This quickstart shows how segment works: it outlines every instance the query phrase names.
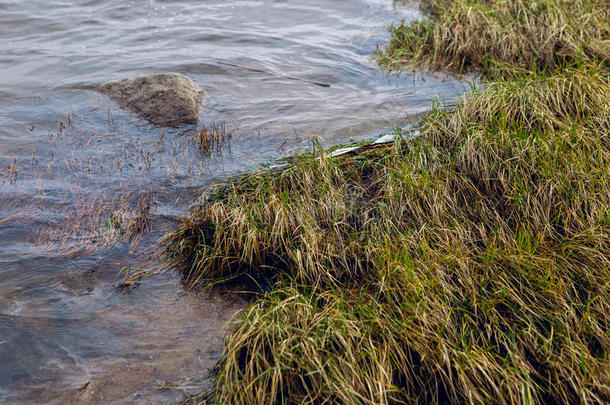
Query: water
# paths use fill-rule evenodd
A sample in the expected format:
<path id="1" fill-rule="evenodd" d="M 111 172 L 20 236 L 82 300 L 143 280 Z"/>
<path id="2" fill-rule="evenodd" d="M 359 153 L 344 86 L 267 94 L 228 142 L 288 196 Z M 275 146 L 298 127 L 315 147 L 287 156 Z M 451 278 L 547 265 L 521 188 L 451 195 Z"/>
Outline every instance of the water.
<path id="1" fill-rule="evenodd" d="M 0 401 L 75 403 L 163 403 L 180 400 L 181 392 L 156 389 L 155 382 L 180 381 L 202 374 L 221 354 L 226 322 L 248 302 L 237 292 L 185 293 L 178 277 L 170 271 L 128 291 L 113 288 L 113 279 L 123 266 L 154 268 L 160 264 L 148 259 L 154 242 L 171 229 L 203 187 L 279 157 L 309 148 L 314 134 L 329 145 L 370 138 L 387 129 L 415 122 L 435 97 L 451 103 L 465 90 L 465 83 L 447 77 L 418 74 L 389 75 L 379 70 L 370 54 L 388 39 L 387 25 L 421 17 L 416 5 L 396 6 L 389 0 L 234 0 L 66 1 L 0 0 Z M 142 74 L 172 71 L 185 73 L 207 91 L 198 126 L 224 121 L 233 137 L 215 151 L 202 153 L 192 139 L 192 128 L 160 129 L 121 109 L 91 88 L 106 81 Z M 218 64 L 219 60 L 271 71 L 272 76 L 233 68 Z M 283 74 L 330 84 L 329 89 L 280 78 Z"/>

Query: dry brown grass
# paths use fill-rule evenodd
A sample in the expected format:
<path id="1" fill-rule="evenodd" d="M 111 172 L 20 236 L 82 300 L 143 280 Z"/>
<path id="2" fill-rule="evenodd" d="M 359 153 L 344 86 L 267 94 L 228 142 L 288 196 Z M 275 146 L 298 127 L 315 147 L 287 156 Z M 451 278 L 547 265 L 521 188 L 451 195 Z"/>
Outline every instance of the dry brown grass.
<path id="1" fill-rule="evenodd" d="M 224 145 L 229 143 L 233 135 L 227 130 L 226 123 L 213 123 L 210 127 L 202 126 L 198 131 L 197 127 L 193 129 L 192 138 L 194 143 L 202 154 L 210 154 L 213 152 L 220 152 L 223 146 Z"/>

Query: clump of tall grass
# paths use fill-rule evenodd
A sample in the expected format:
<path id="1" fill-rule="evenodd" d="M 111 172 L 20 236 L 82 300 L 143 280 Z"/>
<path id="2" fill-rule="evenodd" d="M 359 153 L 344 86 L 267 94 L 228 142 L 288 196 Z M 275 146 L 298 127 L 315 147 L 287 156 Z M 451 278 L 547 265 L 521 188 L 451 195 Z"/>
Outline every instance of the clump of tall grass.
<path id="1" fill-rule="evenodd" d="M 218 123 L 214 122 L 210 127 L 202 126 L 200 130 L 196 128 L 193 129 L 192 136 L 193 143 L 198 147 L 199 151 L 203 154 L 209 154 L 212 152 L 219 152 L 224 144 L 229 142 L 233 135 L 227 130 L 226 123 Z"/>
<path id="2" fill-rule="evenodd" d="M 470 70 L 481 71 L 486 74 L 512 75 L 531 70 L 549 71 L 566 64 L 576 64 L 585 59 L 610 60 L 610 6 L 606 0 L 478 0 L 471 1 L 438 0 L 423 0 L 423 7 L 432 15 L 427 19 L 392 28 L 393 35 L 385 55 L 380 61 L 388 67 L 402 67 L 406 65 L 436 69 L 448 69 L 460 73 Z"/>
<path id="3" fill-rule="evenodd" d="M 275 280 L 277 290 L 247 310 L 242 324 L 228 339 L 224 358 L 217 371 L 216 399 L 222 403 L 316 402 L 373 403 L 449 401 L 456 403 L 518 402 L 597 403 L 610 400 L 610 79 L 602 66 L 566 69 L 551 75 L 528 75 L 517 81 L 493 83 L 458 105 L 451 113 L 436 108 L 423 120 L 420 137 L 354 157 L 334 159 L 322 155 L 303 157 L 283 173 L 258 172 L 229 185 L 211 201 L 198 208 L 167 241 L 166 253 L 182 268 L 188 283 L 214 282 L 245 273 Z"/>

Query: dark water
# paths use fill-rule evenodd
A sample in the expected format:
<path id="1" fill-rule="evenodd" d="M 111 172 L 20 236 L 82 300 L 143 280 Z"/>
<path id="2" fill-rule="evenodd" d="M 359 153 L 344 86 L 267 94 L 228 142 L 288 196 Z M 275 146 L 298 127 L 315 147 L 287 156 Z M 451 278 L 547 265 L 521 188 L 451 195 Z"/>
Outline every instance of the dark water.
<path id="1" fill-rule="evenodd" d="M 171 229 L 203 187 L 286 154 L 308 149 L 314 134 L 329 145 L 372 137 L 387 129 L 415 122 L 435 98 L 452 102 L 466 85 L 451 78 L 409 74 L 389 75 L 379 70 L 370 54 L 388 38 L 387 25 L 421 17 L 416 5 L 396 6 L 389 0 L 309 0 L 281 1 L 171 0 L 123 1 L 0 0 L 0 402 L 45 403 L 163 403 L 178 400 L 181 393 L 157 390 L 155 382 L 186 380 L 213 365 L 221 353 L 226 321 L 247 302 L 237 293 L 187 293 L 172 272 L 150 279 L 128 292 L 115 289 L 112 281 L 122 267 L 153 268 L 159 264 L 147 259 L 155 241 Z M 141 74 L 171 71 L 184 72 L 208 92 L 201 111 L 200 126 L 224 121 L 232 134 L 231 140 L 215 151 L 202 153 L 193 140 L 191 128 L 161 130 L 122 110 L 103 96 L 89 89 L 105 81 Z M 275 77 L 220 65 L 218 60 L 269 70 Z M 328 89 L 282 78 L 283 74 L 331 84 Z"/>

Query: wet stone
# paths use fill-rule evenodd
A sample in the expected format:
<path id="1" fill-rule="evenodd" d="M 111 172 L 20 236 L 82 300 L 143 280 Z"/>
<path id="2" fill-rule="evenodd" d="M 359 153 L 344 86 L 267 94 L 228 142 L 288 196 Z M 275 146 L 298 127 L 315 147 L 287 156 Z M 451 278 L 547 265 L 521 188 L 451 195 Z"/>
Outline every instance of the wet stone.
<path id="1" fill-rule="evenodd" d="M 123 108 L 127 109 L 145 118 L 155 125 L 173 127 L 197 123 L 201 104 L 205 97 L 205 92 L 194 82 L 190 78 L 178 73 L 164 73 L 125 79 L 104 84 L 99 88 L 100 92 L 106 94 Z"/>

